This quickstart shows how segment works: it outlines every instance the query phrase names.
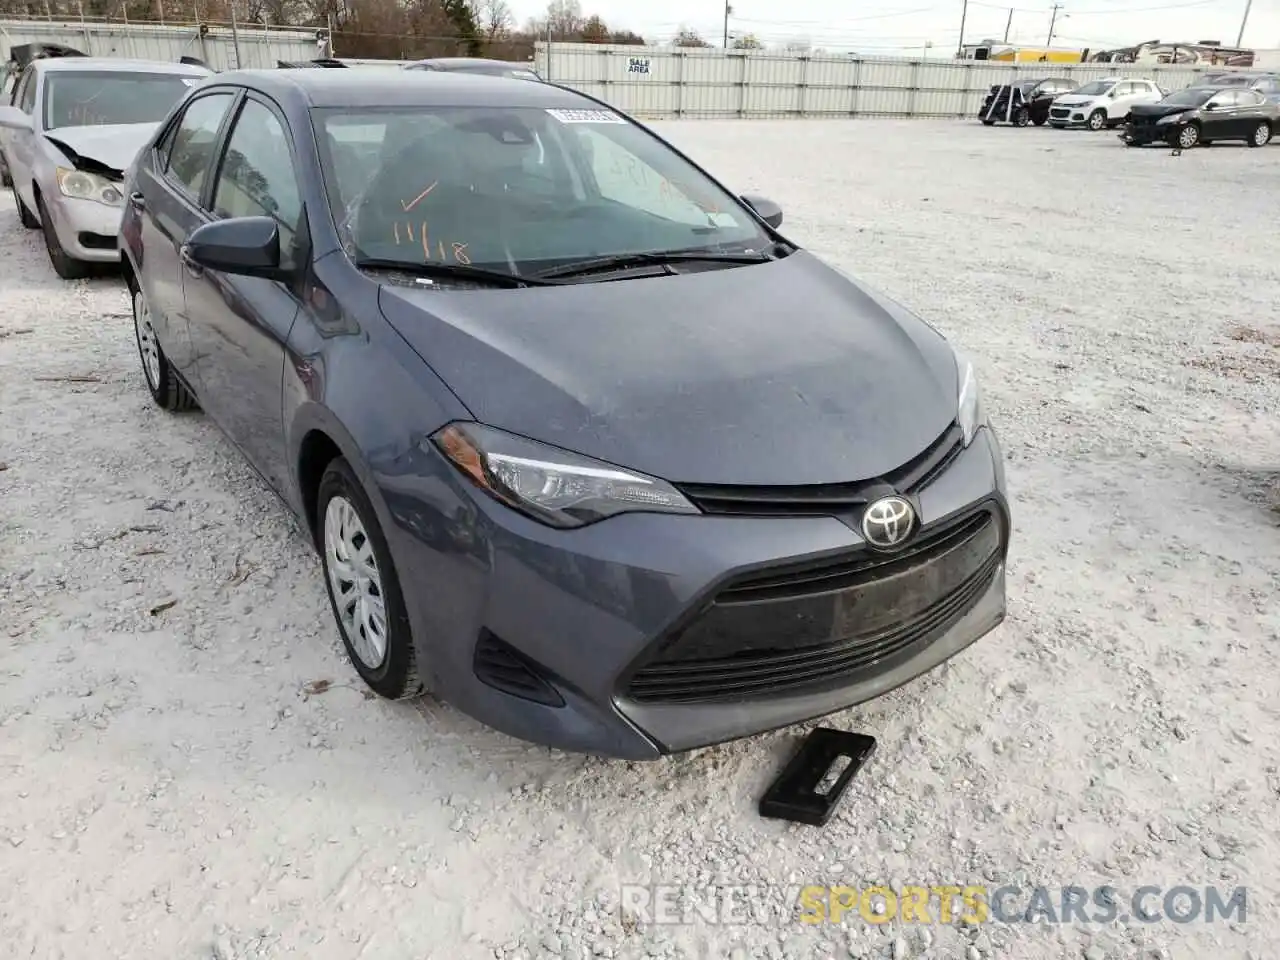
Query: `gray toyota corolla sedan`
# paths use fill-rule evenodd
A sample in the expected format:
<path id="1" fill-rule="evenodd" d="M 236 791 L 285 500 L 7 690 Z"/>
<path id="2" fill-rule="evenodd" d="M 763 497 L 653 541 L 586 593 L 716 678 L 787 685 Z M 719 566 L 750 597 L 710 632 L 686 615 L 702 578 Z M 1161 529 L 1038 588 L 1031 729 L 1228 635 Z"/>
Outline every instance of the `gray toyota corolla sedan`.
<path id="1" fill-rule="evenodd" d="M 154 400 L 171 411 L 200 405 L 306 525 L 320 554 L 335 618 L 354 668 L 376 693 L 397 699 L 428 689 L 488 724 L 519 737 L 567 749 L 642 760 L 814 718 L 887 692 L 950 658 L 1002 622 L 1009 523 L 1000 450 L 984 415 L 973 370 L 930 325 L 819 260 L 779 232 L 782 211 L 762 197 L 739 198 L 661 138 L 600 102 L 552 84 L 446 73 L 366 70 L 220 73 L 189 93 L 141 154 L 127 184 L 122 241 L 143 376 Z"/>

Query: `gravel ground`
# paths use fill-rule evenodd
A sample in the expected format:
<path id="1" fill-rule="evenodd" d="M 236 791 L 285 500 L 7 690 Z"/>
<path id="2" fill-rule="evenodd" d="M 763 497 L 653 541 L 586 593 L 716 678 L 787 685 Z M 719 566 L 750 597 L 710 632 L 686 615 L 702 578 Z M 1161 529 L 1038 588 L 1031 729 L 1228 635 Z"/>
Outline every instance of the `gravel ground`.
<path id="1" fill-rule="evenodd" d="M 691 122 L 655 125 L 737 188 L 766 193 L 784 205 L 791 235 L 931 319 L 974 359 L 1006 448 L 1015 516 L 1008 623 L 944 668 L 879 701 L 826 722 L 877 735 L 881 749 L 825 830 L 760 820 L 754 803 L 802 732 L 794 729 L 647 765 L 557 754 L 494 734 L 435 700 L 393 705 L 369 698 L 344 660 L 313 554 L 276 500 L 203 416 L 165 416 L 146 396 L 119 280 L 57 281 L 36 234 L 20 229 L 8 193 L 0 201 L 0 840 L 0 941 L 11 958 L 372 958 L 790 958 L 1275 957 L 1269 912 L 1277 904 L 1280 650 L 1280 324 L 1280 149 L 1124 150 L 1112 135 L 872 120 L 847 122 Z M 659 925 L 618 908 L 621 884 L 891 884 L 1248 886 L 1248 923 L 866 924 Z"/>

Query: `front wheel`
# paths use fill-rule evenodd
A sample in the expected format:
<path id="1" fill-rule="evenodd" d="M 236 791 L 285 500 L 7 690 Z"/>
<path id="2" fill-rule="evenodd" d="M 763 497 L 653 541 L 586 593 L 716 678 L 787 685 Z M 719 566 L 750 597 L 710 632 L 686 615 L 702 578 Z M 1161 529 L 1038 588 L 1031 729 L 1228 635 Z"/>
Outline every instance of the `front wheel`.
<path id="1" fill-rule="evenodd" d="M 1014 114 L 1013 121 L 1014 125 L 1018 127 L 1025 127 L 1030 121 L 1030 113 L 1026 107 L 1022 107 Z"/>
<path id="2" fill-rule="evenodd" d="M 1250 147 L 1260 147 L 1264 146 L 1271 140 L 1272 134 L 1272 129 L 1269 123 L 1264 121 L 1258 124 L 1247 142 Z"/>
<path id="3" fill-rule="evenodd" d="M 1178 133 L 1177 140 L 1177 145 L 1183 149 L 1189 149 L 1195 147 L 1200 140 L 1200 129 L 1194 124 L 1188 124 Z"/>
<path id="4" fill-rule="evenodd" d="M 327 590 L 348 657 L 363 680 L 376 693 L 390 700 L 418 696 L 424 689 L 418 675 L 410 625 L 396 571 L 373 506 L 347 461 L 340 457 L 330 462 L 320 481 L 317 502 L 320 546 Z"/>
<path id="5" fill-rule="evenodd" d="M 158 343 L 151 313 L 144 293 L 138 289 L 132 289 L 135 336 L 145 380 L 148 390 L 156 404 L 169 412 L 177 412 L 193 409 L 196 405 L 195 399 L 180 379 Z"/>
<path id="6" fill-rule="evenodd" d="M 986 126 L 990 126 L 994 125 L 995 121 L 987 119 L 983 119 L 981 122 Z"/>
<path id="7" fill-rule="evenodd" d="M 88 264 L 67 254 L 59 239 L 51 216 L 42 196 L 37 194 L 37 202 L 45 244 L 52 266 L 59 277 L 66 280 L 80 279 L 88 276 L 90 269 Z"/>
<path id="8" fill-rule="evenodd" d="M 21 226 L 27 229 L 35 229 L 40 226 L 40 222 L 30 211 L 26 206 L 19 194 L 16 184 L 10 179 L 9 183 L 12 193 Z"/>
<path id="9" fill-rule="evenodd" d="M 1107 116 L 1105 110 L 1097 109 L 1088 117 L 1087 124 L 1088 129 L 1095 132 L 1103 129 L 1107 122 Z"/>
<path id="10" fill-rule="evenodd" d="M 1043 126 L 1047 121 L 1047 117 L 1033 117 L 1032 120 L 1033 124 L 1037 126 Z"/>

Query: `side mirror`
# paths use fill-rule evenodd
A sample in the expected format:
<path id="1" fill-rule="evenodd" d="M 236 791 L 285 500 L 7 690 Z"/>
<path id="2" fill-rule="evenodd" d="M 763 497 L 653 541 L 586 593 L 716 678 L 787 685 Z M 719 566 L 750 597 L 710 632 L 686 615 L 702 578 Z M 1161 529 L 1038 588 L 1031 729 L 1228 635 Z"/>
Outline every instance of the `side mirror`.
<path id="1" fill-rule="evenodd" d="M 741 199 L 756 212 L 758 216 L 775 229 L 779 228 L 783 221 L 783 211 L 776 203 L 766 198 L 756 195 L 742 195 Z"/>
<path id="2" fill-rule="evenodd" d="M 1218 109 L 1218 104 L 1214 102 L 1207 102 L 1203 108 L 1207 111 L 1213 111 Z"/>
<path id="3" fill-rule="evenodd" d="M 182 254 L 184 259 L 198 266 L 229 274 L 276 279 L 285 279 L 285 272 L 281 268 L 279 228 L 275 220 L 269 217 L 244 217 L 218 220 L 203 225 L 195 230 L 183 245 Z"/>
<path id="4" fill-rule="evenodd" d="M 31 131 L 32 127 L 32 118 L 16 106 L 5 105 L 0 107 L 0 127 L 11 129 Z"/>

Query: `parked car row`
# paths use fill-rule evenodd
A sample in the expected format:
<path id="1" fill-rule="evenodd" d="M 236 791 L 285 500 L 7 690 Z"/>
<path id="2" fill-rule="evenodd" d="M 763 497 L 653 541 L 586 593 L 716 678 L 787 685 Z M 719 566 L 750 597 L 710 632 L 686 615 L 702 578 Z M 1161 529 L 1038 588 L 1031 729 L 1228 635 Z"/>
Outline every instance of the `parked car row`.
<path id="1" fill-rule="evenodd" d="M 1206 75 L 1191 87 L 1170 93 L 1153 80 L 1143 78 L 1104 78 L 1078 87 L 1064 77 L 1028 80 L 1016 85 L 992 85 L 982 104 L 978 117 L 985 126 L 1003 121 L 1019 126 L 1048 124 L 1057 128 L 1078 127 L 1094 130 L 1123 126 L 1122 140 L 1131 147 L 1152 143 L 1167 143 L 1184 149 L 1221 140 L 1241 140 L 1252 146 L 1266 146 L 1280 130 L 1280 75 L 1269 73 L 1222 73 Z"/>

